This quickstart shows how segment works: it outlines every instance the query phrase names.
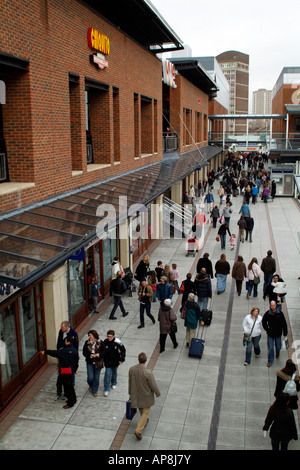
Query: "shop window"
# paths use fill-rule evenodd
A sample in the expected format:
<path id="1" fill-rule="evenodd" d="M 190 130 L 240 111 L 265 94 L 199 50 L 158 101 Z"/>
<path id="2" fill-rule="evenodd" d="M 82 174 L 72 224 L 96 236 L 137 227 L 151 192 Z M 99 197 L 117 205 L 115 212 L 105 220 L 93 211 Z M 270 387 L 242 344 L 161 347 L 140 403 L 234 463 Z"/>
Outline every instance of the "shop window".
<path id="1" fill-rule="evenodd" d="M 81 259 L 69 259 L 68 262 L 68 278 L 67 276 L 69 286 L 68 290 L 69 306 L 69 316 L 72 324 L 73 324 L 72 319 L 73 315 L 79 310 L 86 299 L 85 288 L 85 272 L 84 261 Z"/>
<path id="2" fill-rule="evenodd" d="M 16 324 L 15 319 L 15 304 L 13 303 L 4 309 L 0 311 L 0 353 L 1 375 L 1 383 L 2 387 L 8 383 L 9 381 L 19 370 L 18 352 L 17 339 Z"/>
<path id="3" fill-rule="evenodd" d="M 34 294 L 34 290 L 32 289 L 19 298 L 19 313 L 21 336 L 23 365 L 25 365 L 38 351 L 36 331 L 35 305 Z M 41 299 L 39 303 L 41 307 Z"/>

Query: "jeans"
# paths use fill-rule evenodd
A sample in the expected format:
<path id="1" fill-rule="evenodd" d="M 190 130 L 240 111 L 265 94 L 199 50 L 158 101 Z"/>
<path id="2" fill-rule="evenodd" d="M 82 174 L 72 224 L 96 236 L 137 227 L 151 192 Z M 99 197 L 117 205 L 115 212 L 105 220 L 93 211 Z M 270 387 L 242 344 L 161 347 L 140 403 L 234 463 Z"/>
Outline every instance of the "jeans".
<path id="1" fill-rule="evenodd" d="M 225 249 L 226 243 L 226 234 L 224 235 L 220 235 L 221 247 L 221 249 Z"/>
<path id="2" fill-rule="evenodd" d="M 271 274 L 264 274 L 264 282 L 263 291 L 265 296 L 265 292 L 268 285 L 271 284 L 273 277 L 273 275 Z"/>
<path id="3" fill-rule="evenodd" d="M 119 305 L 121 310 L 121 311 L 123 315 L 126 313 L 123 304 L 122 300 L 120 296 L 114 296 L 114 306 L 111 312 L 110 317 L 111 318 L 113 317 L 115 312 L 118 307 Z"/>
<path id="4" fill-rule="evenodd" d="M 226 287 L 227 275 L 225 274 L 218 274 L 216 275 L 217 279 L 217 291 L 220 292 L 220 293 L 225 291 Z"/>
<path id="5" fill-rule="evenodd" d="M 100 374 L 101 370 L 100 368 L 98 369 L 95 368 L 94 364 L 88 364 L 87 362 L 87 382 L 89 386 L 90 388 L 91 386 L 91 392 L 94 394 L 98 393 Z"/>
<path id="6" fill-rule="evenodd" d="M 208 297 L 203 298 L 199 297 L 198 298 L 198 303 L 200 310 L 201 311 L 207 309 L 208 301 Z"/>
<path id="7" fill-rule="evenodd" d="M 256 284 L 254 284 L 254 280 L 248 280 L 247 286 L 248 286 L 247 290 L 250 297 L 252 293 L 252 289 L 254 288 L 254 290 L 253 297 L 257 297 L 258 293 L 257 292 L 258 285 Z"/>
<path id="8" fill-rule="evenodd" d="M 254 337 L 251 338 L 251 341 L 249 341 L 247 346 L 246 349 L 246 353 L 245 362 L 249 364 L 251 363 L 252 350 L 252 346 L 254 347 L 254 351 L 256 356 L 260 355 L 260 349 L 259 342 L 261 338 L 261 335 Z"/>
<path id="9" fill-rule="evenodd" d="M 251 230 L 246 230 L 246 237 L 245 239 L 247 242 L 248 238 L 248 234 L 249 236 L 249 241 L 252 242 L 252 230 L 250 231 Z"/>
<path id="10" fill-rule="evenodd" d="M 146 314 L 152 321 L 154 324 L 154 318 L 150 312 L 151 312 L 151 304 L 150 302 L 148 303 L 144 303 L 146 304 L 140 303 L 140 324 L 143 325 L 144 325 L 144 312 L 146 308 Z"/>
<path id="11" fill-rule="evenodd" d="M 276 355 L 278 355 L 280 354 L 282 339 L 281 341 L 281 336 L 275 338 L 270 336 L 267 337 L 268 351 L 268 361 L 269 363 L 273 364 L 274 360 L 274 348 L 276 351 Z M 275 349 L 274 347 L 275 344 Z"/>
<path id="12" fill-rule="evenodd" d="M 157 293 L 156 289 L 154 290 L 153 291 L 152 302 L 156 302 Z"/>
<path id="13" fill-rule="evenodd" d="M 104 390 L 107 392 L 111 391 L 110 390 L 110 386 L 116 386 L 117 384 L 117 374 L 118 366 L 114 367 L 106 367 L 104 378 Z"/>

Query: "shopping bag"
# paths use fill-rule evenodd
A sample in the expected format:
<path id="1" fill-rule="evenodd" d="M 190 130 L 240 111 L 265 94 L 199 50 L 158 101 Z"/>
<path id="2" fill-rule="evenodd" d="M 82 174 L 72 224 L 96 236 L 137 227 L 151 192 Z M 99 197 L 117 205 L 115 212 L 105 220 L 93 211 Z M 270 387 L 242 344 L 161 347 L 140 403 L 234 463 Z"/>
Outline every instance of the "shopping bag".
<path id="1" fill-rule="evenodd" d="M 132 408 L 131 405 L 131 401 L 129 398 L 126 403 L 126 419 L 131 420 L 132 420 L 136 413 L 136 408 Z"/>

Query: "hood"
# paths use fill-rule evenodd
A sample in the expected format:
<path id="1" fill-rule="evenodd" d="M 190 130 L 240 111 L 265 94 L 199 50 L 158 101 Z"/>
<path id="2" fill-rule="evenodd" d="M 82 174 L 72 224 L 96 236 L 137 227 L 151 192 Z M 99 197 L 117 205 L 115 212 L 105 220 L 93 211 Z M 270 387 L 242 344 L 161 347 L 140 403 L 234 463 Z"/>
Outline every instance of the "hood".
<path id="1" fill-rule="evenodd" d="M 162 304 L 160 308 L 165 311 L 167 311 L 171 309 L 171 307 L 164 304 Z"/>

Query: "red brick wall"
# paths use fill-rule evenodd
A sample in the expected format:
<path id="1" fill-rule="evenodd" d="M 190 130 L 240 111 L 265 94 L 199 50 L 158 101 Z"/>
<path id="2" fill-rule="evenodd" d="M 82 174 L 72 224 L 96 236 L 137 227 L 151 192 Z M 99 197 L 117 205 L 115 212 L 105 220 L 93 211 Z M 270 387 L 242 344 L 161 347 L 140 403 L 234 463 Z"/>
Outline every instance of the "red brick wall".
<path id="1" fill-rule="evenodd" d="M 181 153 L 196 147 L 196 136 L 195 115 L 196 111 L 202 114 L 202 145 L 207 145 L 208 135 L 208 123 L 206 126 L 206 132 L 205 134 L 204 115 L 207 115 L 208 120 L 208 95 L 206 94 L 182 76 L 178 75 L 176 78 L 177 89 L 170 89 L 170 121 L 172 129 L 175 129 L 179 137 L 178 141 L 179 149 L 179 153 Z M 184 108 L 191 111 L 190 115 L 187 122 L 184 117 Z M 187 133 L 186 126 L 189 127 L 189 131 L 192 136 L 186 135 Z M 191 146 L 186 148 L 184 144 L 190 142 L 191 142 Z M 186 125 L 191 122 L 190 126 Z"/>
<path id="2" fill-rule="evenodd" d="M 7 73 L 4 78 L 7 89 L 7 104 L 3 106 L 4 135 L 6 142 L 11 182 L 34 182 L 36 188 L 0 197 L 0 212 L 57 194 L 155 161 L 162 158 L 162 139 L 157 139 L 158 154 L 139 160 L 134 160 L 134 92 L 157 100 L 157 109 L 161 109 L 162 82 L 161 61 L 101 18 L 97 13 L 79 1 L 34 0 L 23 2 L 13 0 L 2 5 L 0 24 L 3 40 L 1 48 L 2 52 L 29 60 L 29 73 Z M 105 162 L 113 161 L 113 143 L 118 142 L 120 165 L 88 173 L 86 164 L 85 95 L 85 77 L 109 85 L 106 107 L 111 111 L 110 116 L 99 116 L 105 129 L 105 140 L 102 148 Z M 88 47 L 87 32 L 89 27 L 93 27 L 110 38 L 111 51 L 107 58 L 109 67 L 99 71 L 88 60 L 93 51 Z M 114 118 L 112 94 L 112 87 L 119 88 L 119 138 L 114 140 Z M 79 84 L 69 89 L 69 73 L 79 75 Z M 162 135 L 162 115 L 157 112 L 157 136 Z M 81 175 L 72 176 L 72 169 L 84 171 Z M 77 100 L 76 112 L 71 113 L 69 109 L 74 109 L 74 100 Z M 99 154 L 97 148 L 95 164 Z"/>

